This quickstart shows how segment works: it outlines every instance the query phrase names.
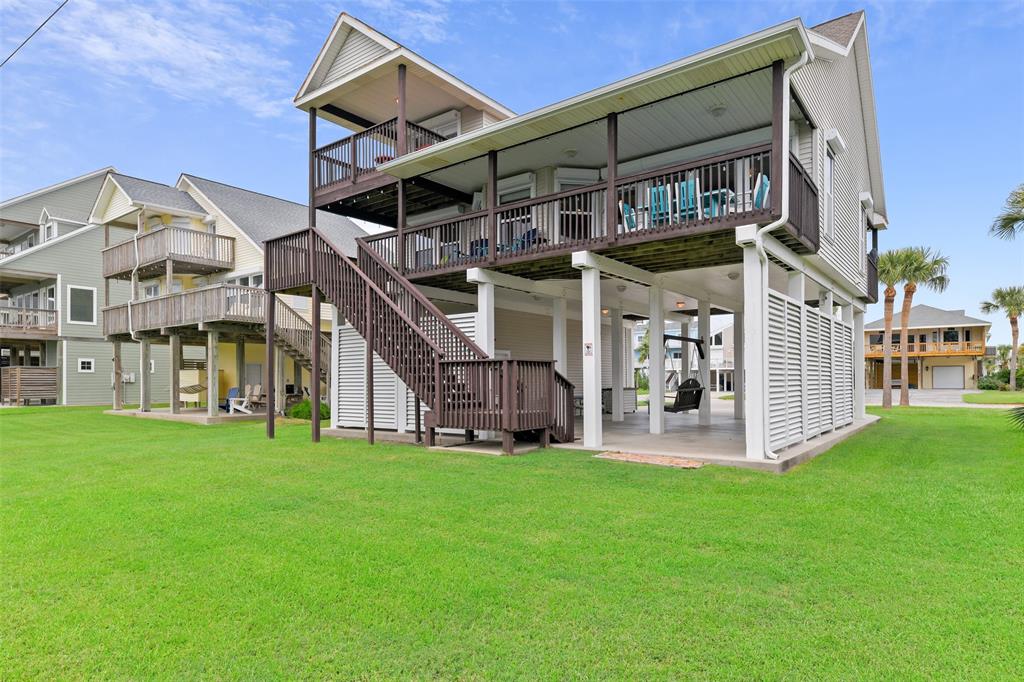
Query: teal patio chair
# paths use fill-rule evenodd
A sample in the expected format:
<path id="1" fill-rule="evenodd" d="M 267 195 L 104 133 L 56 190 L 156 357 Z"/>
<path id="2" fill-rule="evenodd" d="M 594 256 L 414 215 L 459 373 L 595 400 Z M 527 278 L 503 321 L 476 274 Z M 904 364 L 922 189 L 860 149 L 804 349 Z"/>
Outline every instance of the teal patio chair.
<path id="1" fill-rule="evenodd" d="M 758 209 L 767 208 L 769 201 L 770 181 L 768 177 L 761 173 L 758 173 L 753 192 L 753 204 L 754 208 Z"/>
<path id="2" fill-rule="evenodd" d="M 631 232 L 637 230 L 637 217 L 636 210 L 630 206 L 627 202 L 620 200 L 618 203 L 622 221 L 622 225 L 625 231 Z"/>
<path id="3" fill-rule="evenodd" d="M 688 180 L 678 183 L 677 190 L 678 213 L 680 222 L 684 222 L 688 220 L 699 220 L 703 218 L 703 209 L 701 199 L 700 185 L 699 178 L 691 176 Z"/>
<path id="4" fill-rule="evenodd" d="M 670 221 L 672 216 L 671 205 L 672 199 L 670 186 L 667 185 L 651 186 L 648 191 L 649 201 L 649 212 L 651 223 L 656 224 Z"/>

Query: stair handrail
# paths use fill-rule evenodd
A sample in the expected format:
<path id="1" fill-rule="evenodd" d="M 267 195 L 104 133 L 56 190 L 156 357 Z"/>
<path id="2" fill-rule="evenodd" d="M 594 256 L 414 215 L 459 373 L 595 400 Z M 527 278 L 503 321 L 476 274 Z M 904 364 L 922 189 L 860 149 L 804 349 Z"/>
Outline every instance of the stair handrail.
<path id="1" fill-rule="evenodd" d="M 345 255 L 337 250 L 331 242 L 315 227 L 309 227 L 310 232 L 320 238 L 324 244 L 330 248 L 338 258 L 343 260 L 351 267 L 361 281 L 385 301 L 386 305 L 392 309 L 411 327 L 438 353 L 439 357 L 444 358 L 444 352 L 436 342 L 415 322 L 388 296 L 381 290 L 379 286 Z M 314 279 L 314 273 L 310 272 L 310 278 Z"/>
<path id="2" fill-rule="evenodd" d="M 406 286 L 407 279 L 402 275 L 362 238 L 357 238 L 356 240 L 360 255 L 365 254 L 378 265 L 422 306 L 438 323 L 447 328 L 467 347 L 469 351 L 479 359 L 489 359 L 488 354 L 482 349 L 460 329 L 425 295 L 416 287 L 410 283 Z"/>

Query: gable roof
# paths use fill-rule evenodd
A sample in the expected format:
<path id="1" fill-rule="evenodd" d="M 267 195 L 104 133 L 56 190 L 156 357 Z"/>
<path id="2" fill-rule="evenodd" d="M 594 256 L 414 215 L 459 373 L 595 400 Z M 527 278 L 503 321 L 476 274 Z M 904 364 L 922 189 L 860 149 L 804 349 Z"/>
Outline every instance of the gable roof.
<path id="1" fill-rule="evenodd" d="M 111 178 L 126 195 L 133 205 L 144 205 L 151 208 L 163 208 L 178 211 L 183 211 L 204 216 L 206 212 L 189 194 L 174 187 L 151 181 L 111 172 Z"/>
<path id="2" fill-rule="evenodd" d="M 38 219 L 44 207 L 51 209 L 51 215 L 58 215 L 63 218 L 83 223 L 89 220 L 89 211 L 102 183 L 102 178 L 109 172 L 114 172 L 114 167 L 106 167 L 35 190 L 0 202 L 0 219 L 31 224 L 38 224 Z M 95 190 L 90 186 L 95 183 Z"/>
<path id="3" fill-rule="evenodd" d="M 829 39 L 833 42 L 848 49 L 864 19 L 865 13 L 863 9 L 843 16 L 821 23 L 810 28 L 811 31 Z"/>
<path id="4" fill-rule="evenodd" d="M 945 310 L 923 304 L 919 304 L 912 307 L 910 313 L 909 328 L 955 327 L 960 326 L 991 326 L 990 322 L 976 318 L 970 317 L 965 314 L 965 310 Z M 865 325 L 865 330 L 884 330 L 884 319 L 880 319 Z M 894 331 L 900 327 L 894 324 Z"/>
<path id="5" fill-rule="evenodd" d="M 261 249 L 264 241 L 288 234 L 304 228 L 308 225 L 308 206 L 188 174 L 182 174 L 181 178 L 185 180 L 198 190 L 240 230 L 244 232 Z M 356 238 L 365 236 L 366 232 L 348 218 L 317 210 L 317 227 L 337 249 L 349 256 L 356 256 Z"/>

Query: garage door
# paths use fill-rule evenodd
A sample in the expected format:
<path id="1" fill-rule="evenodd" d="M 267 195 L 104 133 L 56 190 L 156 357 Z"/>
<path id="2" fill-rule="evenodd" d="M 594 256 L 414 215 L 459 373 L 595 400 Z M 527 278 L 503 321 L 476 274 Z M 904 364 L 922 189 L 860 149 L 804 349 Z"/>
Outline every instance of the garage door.
<path id="1" fill-rule="evenodd" d="M 965 389 L 964 367 L 946 366 L 948 367 L 933 367 L 933 388 L 938 389 Z"/>

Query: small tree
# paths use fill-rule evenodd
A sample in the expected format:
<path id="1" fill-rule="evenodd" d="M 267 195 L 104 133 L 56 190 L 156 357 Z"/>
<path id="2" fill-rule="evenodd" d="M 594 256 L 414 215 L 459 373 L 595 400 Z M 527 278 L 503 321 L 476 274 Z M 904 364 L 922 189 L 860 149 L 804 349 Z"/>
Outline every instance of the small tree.
<path id="1" fill-rule="evenodd" d="M 891 339 L 894 304 L 896 293 L 896 286 L 903 281 L 901 258 L 900 250 L 893 250 L 882 253 L 878 261 L 878 279 L 885 285 L 884 294 L 883 368 L 883 388 L 882 402 L 883 408 L 892 408 L 892 346 Z"/>
<path id="2" fill-rule="evenodd" d="M 1024 286 L 1003 287 L 994 290 L 990 301 L 981 302 L 982 313 L 989 314 L 1000 311 L 1006 314 L 1010 322 L 1012 342 L 1010 347 L 1009 368 L 1009 378 L 1010 390 L 1016 390 L 1017 384 L 1017 369 L 1019 345 L 1019 334 L 1018 319 L 1024 311 Z"/>
<path id="3" fill-rule="evenodd" d="M 904 284 L 904 296 L 901 314 L 901 379 L 900 406 L 910 406 L 908 381 L 909 367 L 909 323 L 913 297 L 920 285 L 941 293 L 948 287 L 949 281 L 947 274 L 949 259 L 924 247 L 901 249 L 903 253 L 900 259 Z"/>
<path id="4" fill-rule="evenodd" d="M 642 338 L 637 348 L 638 354 L 638 359 L 640 363 L 645 363 L 649 359 L 650 343 L 650 330 L 649 327 L 644 333 Z"/>
<path id="5" fill-rule="evenodd" d="M 1001 239 L 1012 240 L 1019 233 L 1024 235 L 1024 184 L 1020 184 L 1016 189 L 1012 190 L 1001 213 L 996 218 L 990 228 L 990 234 Z"/>

